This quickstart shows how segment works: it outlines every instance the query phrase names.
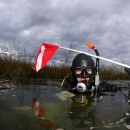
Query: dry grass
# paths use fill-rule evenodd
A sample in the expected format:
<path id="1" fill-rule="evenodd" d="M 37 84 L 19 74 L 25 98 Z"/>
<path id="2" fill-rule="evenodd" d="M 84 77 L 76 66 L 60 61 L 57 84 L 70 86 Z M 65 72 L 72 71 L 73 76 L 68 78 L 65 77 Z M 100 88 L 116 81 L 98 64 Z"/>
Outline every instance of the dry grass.
<path id="1" fill-rule="evenodd" d="M 46 66 L 44 69 L 40 70 L 37 74 L 32 68 L 32 63 L 24 60 L 14 60 L 11 58 L 6 58 L 4 59 L 0 58 L 0 78 L 4 78 L 3 77 L 8 79 L 12 79 L 12 80 L 17 78 L 21 78 L 26 79 L 24 78 L 31 79 L 63 79 L 66 75 L 70 73 L 69 65 L 68 67 L 64 66 L 56 67 L 58 66 Z M 101 65 L 100 70 L 100 75 L 101 79 L 106 80 L 124 80 L 129 80 L 130 78 L 130 76 L 126 73 L 120 68 L 117 68 L 117 66 L 110 66 L 108 67 Z"/>

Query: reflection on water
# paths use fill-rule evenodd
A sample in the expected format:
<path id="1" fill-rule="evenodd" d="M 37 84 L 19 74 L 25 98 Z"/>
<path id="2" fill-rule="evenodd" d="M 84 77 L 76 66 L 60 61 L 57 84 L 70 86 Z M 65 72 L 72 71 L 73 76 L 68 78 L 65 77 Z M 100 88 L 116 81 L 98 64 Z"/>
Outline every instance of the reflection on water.
<path id="1" fill-rule="evenodd" d="M 75 126 L 77 128 L 83 128 L 88 127 L 95 126 L 95 117 L 96 109 L 95 105 L 90 99 L 88 100 L 89 99 L 85 97 L 87 96 L 81 95 L 76 96 L 78 97 L 74 97 L 71 99 L 70 106 L 70 112 L 69 116 L 72 121 L 74 127 Z"/>
<path id="2" fill-rule="evenodd" d="M 129 110 L 129 106 L 126 102 L 124 96 L 121 91 L 111 95 L 108 93 L 100 99 L 100 102 L 93 102 L 90 100 L 85 98 L 81 95 L 77 97 L 74 97 L 68 100 L 63 101 L 58 98 L 57 93 L 63 91 L 59 87 L 51 86 L 41 86 L 35 85 L 31 86 L 26 86 L 16 87 L 12 89 L 4 90 L 0 90 L 0 130 L 37 130 L 81 130 L 93 129 L 95 130 L 99 129 L 102 130 L 109 129 L 113 129 L 126 130 L 126 124 L 129 128 L 129 116 L 125 118 L 125 112 Z M 122 92 L 127 93 L 127 89 Z M 79 103 L 79 100 L 82 101 L 82 103 Z"/>

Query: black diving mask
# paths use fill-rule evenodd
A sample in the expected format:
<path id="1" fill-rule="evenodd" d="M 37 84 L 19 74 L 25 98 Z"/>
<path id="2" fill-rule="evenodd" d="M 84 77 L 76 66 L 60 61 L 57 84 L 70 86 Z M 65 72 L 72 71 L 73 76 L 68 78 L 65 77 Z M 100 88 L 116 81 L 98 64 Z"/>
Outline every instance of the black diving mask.
<path id="1" fill-rule="evenodd" d="M 78 67 L 80 68 L 77 67 L 75 71 L 75 76 L 78 78 L 91 78 L 92 70 L 93 69 L 87 68 L 82 68 Z"/>

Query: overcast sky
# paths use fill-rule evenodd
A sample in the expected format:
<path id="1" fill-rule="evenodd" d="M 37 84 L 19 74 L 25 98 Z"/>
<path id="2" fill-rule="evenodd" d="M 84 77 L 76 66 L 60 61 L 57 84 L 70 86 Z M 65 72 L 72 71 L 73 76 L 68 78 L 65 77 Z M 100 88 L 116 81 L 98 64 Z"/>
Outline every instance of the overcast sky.
<path id="1" fill-rule="evenodd" d="M 42 42 L 57 43 L 62 46 L 67 47 L 72 47 L 72 48 L 88 52 L 94 54 L 91 49 L 90 51 L 85 44 L 88 41 L 92 42 L 96 47 L 99 50 L 100 56 L 124 63 L 130 64 L 130 4 L 130 0 L 0 0 L 0 42 L 6 42 L 15 40 L 19 40 L 18 46 L 21 48 L 26 48 L 27 50 L 36 51 L 38 50 Z M 57 52 L 55 56 L 57 60 L 64 54 L 64 50 Z"/>

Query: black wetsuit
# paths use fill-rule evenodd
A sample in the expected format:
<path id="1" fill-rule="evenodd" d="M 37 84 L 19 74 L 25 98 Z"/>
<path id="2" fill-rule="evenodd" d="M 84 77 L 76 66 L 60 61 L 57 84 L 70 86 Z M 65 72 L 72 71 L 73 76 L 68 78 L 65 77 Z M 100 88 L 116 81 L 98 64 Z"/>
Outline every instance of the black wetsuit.
<path id="1" fill-rule="evenodd" d="M 75 93 L 73 94 L 78 94 L 81 92 L 78 92 L 75 88 L 77 84 L 78 83 L 76 77 L 72 74 L 68 74 L 70 75 L 66 76 L 62 82 L 61 87 L 62 85 L 63 90 L 69 91 Z M 90 94 L 91 93 L 90 90 L 92 87 L 93 85 L 94 87 L 94 82 L 92 83 L 88 86 L 87 84 L 87 89 L 88 87 L 87 91 L 82 93 L 83 95 L 83 93 L 86 94 Z"/>
<path id="2" fill-rule="evenodd" d="M 62 82 L 61 87 L 62 85 L 63 90 L 71 92 L 75 94 L 81 94 L 81 92 L 78 92 L 76 88 L 75 90 L 76 84 L 77 86 L 77 81 L 76 77 L 72 74 L 70 74 L 66 76 Z M 104 81 L 102 81 L 99 85 L 99 87 L 97 91 L 98 96 L 99 95 L 102 95 L 102 92 L 116 92 L 118 89 L 116 85 L 113 85 L 108 83 Z M 87 91 L 86 92 L 82 92 L 82 94 L 88 94 L 86 95 L 91 94 L 92 85 L 93 87 L 95 83 L 93 82 L 88 85 L 87 86 Z"/>

